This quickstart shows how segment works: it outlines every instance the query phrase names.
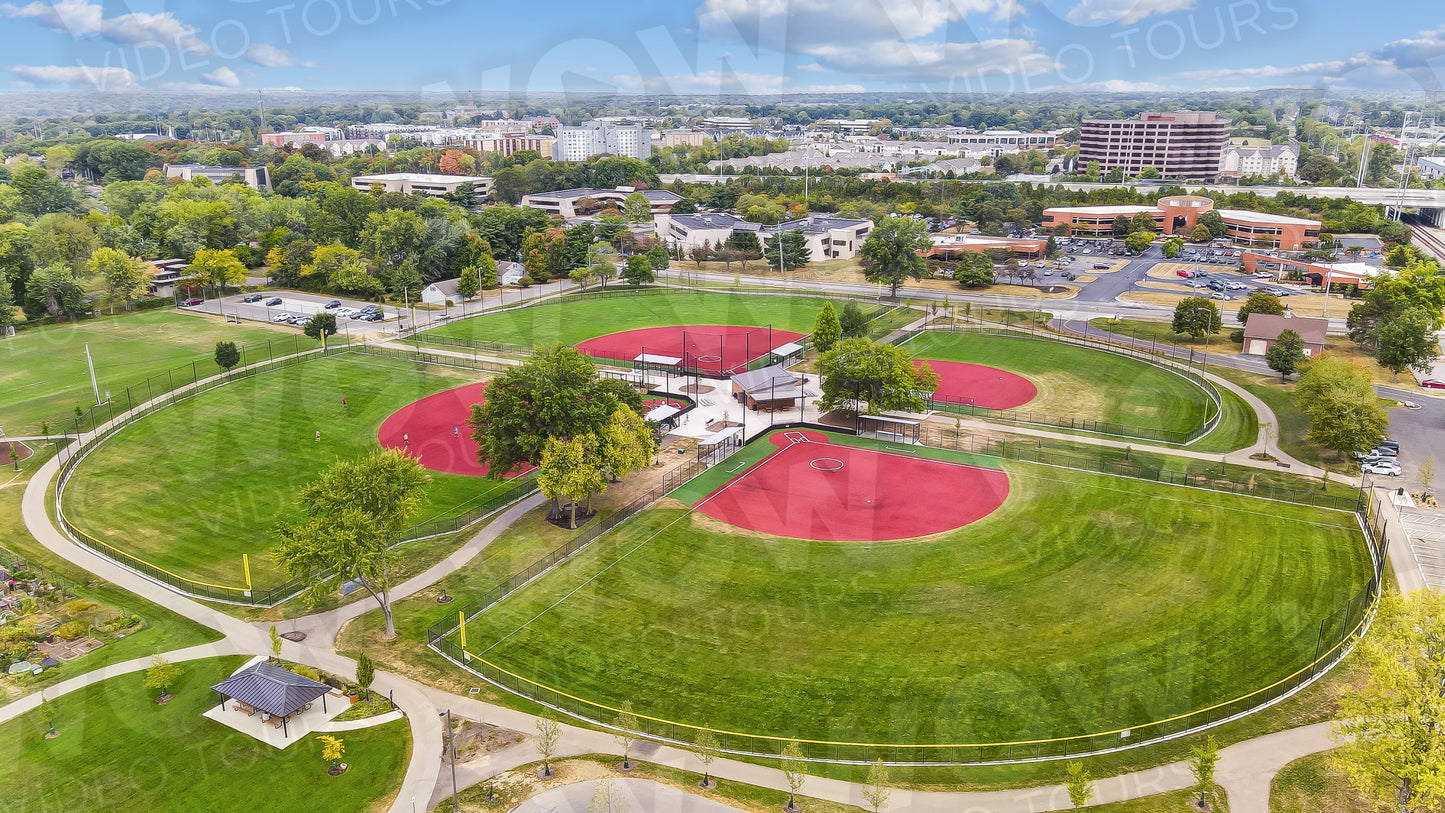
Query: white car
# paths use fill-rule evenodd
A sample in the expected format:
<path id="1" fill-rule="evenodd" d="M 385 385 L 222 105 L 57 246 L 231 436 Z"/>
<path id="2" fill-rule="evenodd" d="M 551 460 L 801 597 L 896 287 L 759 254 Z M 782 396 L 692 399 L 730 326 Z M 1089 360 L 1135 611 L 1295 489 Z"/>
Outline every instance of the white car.
<path id="1" fill-rule="evenodd" d="M 1403 473 L 1401 467 L 1398 463 L 1388 459 L 1379 460 L 1366 462 L 1361 465 L 1362 472 L 1373 475 L 1394 476 L 1399 476 Z"/>
<path id="2" fill-rule="evenodd" d="M 286 312 L 282 312 L 274 315 L 271 319 L 272 322 L 280 323 L 289 321 L 292 317 L 292 315 Z"/>
<path id="3" fill-rule="evenodd" d="M 1272 272 L 1266 271 L 1256 271 L 1252 276 L 1257 279 L 1267 279 L 1272 278 L 1275 276 Z"/>

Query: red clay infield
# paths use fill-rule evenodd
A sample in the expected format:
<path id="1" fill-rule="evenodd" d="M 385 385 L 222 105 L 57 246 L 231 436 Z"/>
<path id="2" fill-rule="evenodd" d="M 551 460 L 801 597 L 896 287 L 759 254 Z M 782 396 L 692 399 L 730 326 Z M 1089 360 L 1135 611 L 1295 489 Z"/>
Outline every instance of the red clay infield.
<path id="1" fill-rule="evenodd" d="M 992 367 L 947 361 L 925 360 L 940 376 L 940 384 L 934 395 L 937 399 L 953 403 L 974 405 L 991 409 L 1011 409 L 1027 403 L 1037 396 L 1037 389 L 1034 384 L 1022 376 Z M 922 363 L 915 359 L 915 365 Z"/>
<path id="2" fill-rule="evenodd" d="M 484 403 L 483 384 L 471 384 L 425 397 L 402 408 L 386 418 L 377 434 L 383 447 L 405 449 L 424 467 L 439 472 L 478 476 L 486 476 L 487 470 L 477 459 L 478 446 L 471 436 L 471 430 L 466 421 L 471 415 L 472 405 Z M 520 469 L 505 476 L 513 477 L 526 472 Z"/>
<path id="3" fill-rule="evenodd" d="M 669 356 L 683 359 L 681 366 L 728 374 L 762 357 L 775 348 L 801 338 L 803 334 L 774 329 L 727 326 L 681 326 L 640 329 L 616 333 L 587 340 L 576 346 L 579 351 L 599 358 L 632 361 L 644 352 L 651 356 Z"/>
<path id="4" fill-rule="evenodd" d="M 916 538 L 954 529 L 986 517 L 1006 500 L 1010 483 L 1004 471 L 912 457 L 905 453 L 886 452 L 830 442 L 826 435 L 808 431 L 791 431 L 770 436 L 770 441 L 783 447 L 757 463 L 697 504 L 697 511 L 736 526 L 776 536 L 827 541 L 883 541 Z M 793 442 L 798 437 L 806 437 L 808 442 Z"/>

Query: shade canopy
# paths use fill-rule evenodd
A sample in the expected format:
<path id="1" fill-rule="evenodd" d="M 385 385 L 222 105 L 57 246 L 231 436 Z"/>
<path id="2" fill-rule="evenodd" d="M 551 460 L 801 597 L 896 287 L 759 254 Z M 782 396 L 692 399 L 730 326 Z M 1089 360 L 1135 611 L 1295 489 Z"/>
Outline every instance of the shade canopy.
<path id="1" fill-rule="evenodd" d="M 266 662 L 258 662 L 210 688 L 227 697 L 244 703 L 260 711 L 283 719 L 292 715 L 330 690 L 328 685 L 305 677 Z"/>

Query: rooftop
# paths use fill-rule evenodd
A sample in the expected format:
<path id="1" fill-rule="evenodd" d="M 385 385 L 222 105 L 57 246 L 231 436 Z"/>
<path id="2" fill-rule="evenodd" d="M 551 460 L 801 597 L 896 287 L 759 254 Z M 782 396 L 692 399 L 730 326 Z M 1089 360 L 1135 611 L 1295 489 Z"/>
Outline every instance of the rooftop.
<path id="1" fill-rule="evenodd" d="M 1256 313 L 1249 316 L 1245 326 L 1245 338 L 1276 339 L 1284 329 L 1290 329 L 1300 334 L 1307 344 L 1322 345 L 1326 343 L 1326 331 L 1329 320 L 1321 318 L 1284 316 Z"/>
<path id="2" fill-rule="evenodd" d="M 405 181 L 435 183 L 466 182 L 490 182 L 492 178 L 485 176 L 451 175 L 431 173 L 398 172 L 354 176 L 352 181 Z"/>
<path id="3" fill-rule="evenodd" d="M 1286 224 L 1310 226 L 1321 226 L 1321 221 L 1268 213 L 1229 209 L 1217 210 L 1223 218 L 1252 223 L 1277 224 Z"/>

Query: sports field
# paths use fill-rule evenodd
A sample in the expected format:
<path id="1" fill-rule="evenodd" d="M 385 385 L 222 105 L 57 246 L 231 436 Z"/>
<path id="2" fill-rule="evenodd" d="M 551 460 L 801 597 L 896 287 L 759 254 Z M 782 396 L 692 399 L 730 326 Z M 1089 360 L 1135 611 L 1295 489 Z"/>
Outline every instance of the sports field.
<path id="1" fill-rule="evenodd" d="M 0 422 L 12 436 L 37 434 L 42 420 L 50 421 L 52 428 L 60 430 L 58 420 L 71 418 L 75 403 L 89 408 L 94 402 L 84 351 L 88 343 L 102 397 L 107 389 L 117 393 L 129 386 L 143 385 L 146 378 L 198 360 L 202 376 L 219 372 L 211 360 L 217 340 L 231 340 L 241 344 L 273 340 L 289 351 L 297 341 L 303 350 L 319 346 L 293 329 L 284 330 L 258 325 L 232 325 L 220 320 L 167 310 L 155 310 L 24 330 L 9 339 L 0 339 Z"/>
<path id="2" fill-rule="evenodd" d="M 78 528 L 145 560 L 189 578 L 225 585 L 242 585 L 241 554 L 248 554 L 256 587 L 271 587 L 282 581 L 266 553 L 273 543 L 267 531 L 278 521 L 297 517 L 295 502 L 298 491 L 327 465 L 379 447 L 378 431 L 385 418 L 414 401 L 474 380 L 458 371 L 369 356 L 342 354 L 243 379 L 157 412 L 124 429 L 82 462 L 65 492 L 65 514 Z M 461 474 L 432 472 L 431 501 L 417 521 L 460 512 L 509 484 Z M 452 442 L 450 424 L 443 443 Z M 419 446 L 432 439 L 415 437 Z"/>
<path id="3" fill-rule="evenodd" d="M 999 508 L 954 531 L 915 540 L 874 542 L 805 540 L 756 532 L 709 516 L 693 506 L 777 450 L 761 439 L 469 623 L 467 651 L 494 666 L 612 709 L 630 699 L 638 714 L 738 732 L 852 742 L 981 743 L 1067 736 L 1136 726 L 1232 699 L 1287 676 L 1313 659 L 1320 625 L 1367 583 L 1370 560 L 1351 515 L 1007 460 L 1008 497 Z M 955 464 L 997 466 L 999 461 L 915 447 L 915 454 Z M 893 452 L 886 444 L 835 436 L 830 440 Z M 949 512 L 954 506 L 929 500 L 915 506 L 922 513 Z"/>
<path id="4" fill-rule="evenodd" d="M 1033 338 L 938 332 L 929 332 L 903 345 L 916 359 L 968 363 L 993 367 L 1024 376 L 1037 390 L 1037 395 L 1022 408 L 1028 412 L 1054 416 L 1084 418 L 1141 427 L 1186 432 L 1204 423 L 1212 403 L 1200 387 L 1163 369 L 1111 353 Z"/>
<path id="5" fill-rule="evenodd" d="M 669 293 L 566 300 L 455 321 L 425 332 L 430 335 L 533 346 L 554 341 L 573 346 L 592 338 L 628 330 L 689 325 L 729 325 L 745 327 L 768 327 L 803 334 L 809 333 L 825 300 L 808 297 L 682 293 Z"/>

